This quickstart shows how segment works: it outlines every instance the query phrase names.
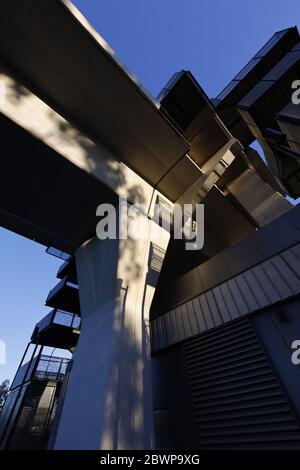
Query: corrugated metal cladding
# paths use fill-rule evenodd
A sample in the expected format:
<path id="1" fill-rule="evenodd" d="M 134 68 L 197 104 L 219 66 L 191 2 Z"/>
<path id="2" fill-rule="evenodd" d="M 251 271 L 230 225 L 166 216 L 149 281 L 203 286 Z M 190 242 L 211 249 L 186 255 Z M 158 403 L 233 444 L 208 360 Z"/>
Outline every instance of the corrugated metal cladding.
<path id="1" fill-rule="evenodd" d="M 300 449 L 300 431 L 299 424 L 263 349 L 250 320 L 242 319 L 184 342 L 184 352 L 188 377 L 192 395 L 199 446 L 200 449 L 250 449 L 254 450 L 261 449 Z"/>
<path id="2" fill-rule="evenodd" d="M 151 324 L 152 352 L 157 351 L 175 343 L 196 335 L 251 313 L 297 294 L 300 292 L 300 243 L 280 253 L 207 291 L 161 316 L 153 320 Z"/>

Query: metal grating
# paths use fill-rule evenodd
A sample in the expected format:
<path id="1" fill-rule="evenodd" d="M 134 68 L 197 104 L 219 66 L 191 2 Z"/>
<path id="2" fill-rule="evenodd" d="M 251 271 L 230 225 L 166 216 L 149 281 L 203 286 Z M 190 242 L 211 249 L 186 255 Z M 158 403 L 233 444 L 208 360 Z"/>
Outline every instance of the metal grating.
<path id="1" fill-rule="evenodd" d="M 188 377 L 192 394 L 195 413 L 195 417 L 200 449 L 227 449 L 231 450 L 248 449 L 300 449 L 300 431 L 299 424 L 263 349 L 250 320 L 242 319 L 190 339 L 184 343 L 184 351 Z"/>

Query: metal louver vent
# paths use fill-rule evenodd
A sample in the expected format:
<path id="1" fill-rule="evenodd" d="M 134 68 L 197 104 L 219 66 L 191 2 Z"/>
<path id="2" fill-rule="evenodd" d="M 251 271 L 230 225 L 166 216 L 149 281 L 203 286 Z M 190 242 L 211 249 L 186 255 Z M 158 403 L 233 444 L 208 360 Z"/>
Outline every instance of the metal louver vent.
<path id="1" fill-rule="evenodd" d="M 236 321 L 194 338 L 185 342 L 184 347 L 187 371 L 194 404 L 196 425 L 200 449 L 300 449 L 300 431 L 298 422 L 264 351 L 253 327 L 248 319 Z"/>

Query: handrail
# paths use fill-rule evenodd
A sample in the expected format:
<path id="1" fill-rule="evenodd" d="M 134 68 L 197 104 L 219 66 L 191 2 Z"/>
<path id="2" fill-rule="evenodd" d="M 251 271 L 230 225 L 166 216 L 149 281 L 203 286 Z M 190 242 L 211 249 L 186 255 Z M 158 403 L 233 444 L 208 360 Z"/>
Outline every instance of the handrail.
<path id="1" fill-rule="evenodd" d="M 44 329 L 53 324 L 61 325 L 67 327 L 79 329 L 81 321 L 80 316 L 75 313 L 73 313 L 58 309 L 53 309 L 44 317 L 36 324 L 37 334 L 41 333 Z"/>

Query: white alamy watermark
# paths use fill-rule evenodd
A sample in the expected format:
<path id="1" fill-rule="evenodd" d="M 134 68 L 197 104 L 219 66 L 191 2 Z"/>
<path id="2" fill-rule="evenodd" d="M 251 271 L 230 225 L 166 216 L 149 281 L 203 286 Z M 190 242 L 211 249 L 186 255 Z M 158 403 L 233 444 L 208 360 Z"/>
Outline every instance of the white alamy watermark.
<path id="1" fill-rule="evenodd" d="M 178 204 L 174 204 L 172 208 L 168 205 L 159 203 L 155 204 L 153 215 L 151 219 L 147 213 L 147 208 L 142 204 L 129 204 L 126 197 L 120 197 L 118 208 L 111 204 L 100 204 L 95 214 L 101 218 L 96 227 L 96 233 L 98 238 L 102 240 L 107 239 L 118 239 L 145 240 L 150 238 L 152 240 L 158 240 L 170 234 L 176 239 L 185 240 L 185 250 L 199 250 L 203 248 L 204 242 L 204 204 L 185 204 L 182 206 Z"/>
<path id="2" fill-rule="evenodd" d="M 291 359 L 293 364 L 295 365 L 299 365 L 300 363 L 300 340 L 294 340 L 291 345 L 291 349 L 295 350 L 292 354 Z"/>
<path id="3" fill-rule="evenodd" d="M 5 365 L 6 363 L 6 345 L 4 341 L 0 340 L 0 365 Z"/>
<path id="4" fill-rule="evenodd" d="M 300 80 L 294 80 L 292 83 L 291 87 L 293 91 L 292 93 L 291 100 L 294 105 L 299 105 L 300 103 Z"/>

